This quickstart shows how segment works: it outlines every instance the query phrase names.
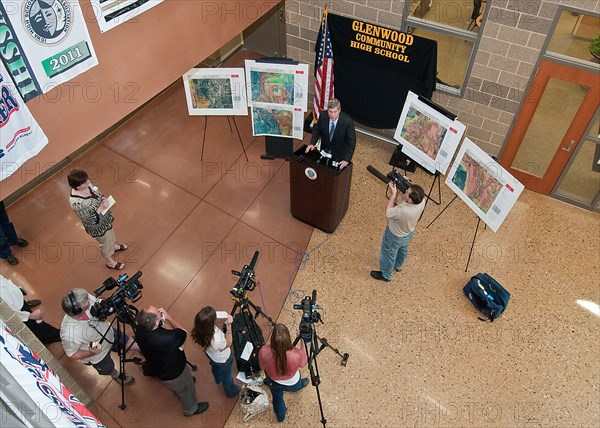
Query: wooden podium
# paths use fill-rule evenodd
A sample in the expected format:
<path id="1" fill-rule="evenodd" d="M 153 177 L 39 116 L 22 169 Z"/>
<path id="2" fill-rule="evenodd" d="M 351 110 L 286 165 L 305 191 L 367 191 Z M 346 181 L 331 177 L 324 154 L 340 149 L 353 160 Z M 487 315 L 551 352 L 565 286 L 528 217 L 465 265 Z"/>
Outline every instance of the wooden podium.
<path id="1" fill-rule="evenodd" d="M 348 210 L 352 171 L 352 164 L 340 171 L 335 168 L 318 163 L 320 156 L 318 151 L 314 150 L 308 154 L 304 153 L 306 145 L 304 145 L 294 152 L 290 160 L 290 186 L 291 214 L 297 219 L 327 233 L 333 233 Z"/>

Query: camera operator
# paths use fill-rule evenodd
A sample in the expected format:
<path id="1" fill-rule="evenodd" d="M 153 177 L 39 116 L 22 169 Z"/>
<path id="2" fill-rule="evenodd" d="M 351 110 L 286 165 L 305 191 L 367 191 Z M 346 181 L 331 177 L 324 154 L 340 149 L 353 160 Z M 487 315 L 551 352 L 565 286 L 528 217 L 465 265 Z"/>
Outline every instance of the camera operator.
<path id="1" fill-rule="evenodd" d="M 119 343 L 126 344 L 128 349 L 134 340 L 126 336 L 121 338 L 121 332 L 111 327 L 109 322 L 99 320 L 91 314 L 90 309 L 97 299 L 82 288 L 76 288 L 69 291 L 62 301 L 62 307 L 65 314 L 61 326 L 60 335 L 65 354 L 72 359 L 79 360 L 88 365 L 92 365 L 100 375 L 110 375 L 114 380 L 121 381 L 119 371 L 115 369 L 115 366 L 109 351 L 118 352 Z M 132 385 L 135 381 L 132 376 L 126 375 L 123 380 L 124 385 Z"/>
<path id="2" fill-rule="evenodd" d="M 392 180 L 388 184 L 391 194 L 386 207 L 386 216 L 389 220 L 383 236 L 380 254 L 380 270 L 376 271 L 371 271 L 371 276 L 375 279 L 387 282 L 391 281 L 392 277 L 392 269 L 400 271 L 408 254 L 408 245 L 414 234 L 414 230 L 419 219 L 425 207 L 425 194 L 423 188 L 418 185 L 411 184 L 403 195 L 403 201 L 399 204 L 395 206 L 395 202 L 398 190 Z"/>
<path id="3" fill-rule="evenodd" d="M 270 345 L 264 345 L 259 352 L 259 357 L 260 367 L 263 368 L 267 376 L 265 382 L 271 390 L 273 402 L 273 408 L 279 422 L 283 422 L 287 411 L 283 397 L 285 391 L 296 392 L 307 386 L 309 382 L 307 378 L 301 378 L 299 368 L 303 367 L 307 364 L 308 360 L 306 353 L 300 349 L 293 348 L 289 330 L 284 324 L 278 324 L 275 325 L 271 335 Z"/>
<path id="4" fill-rule="evenodd" d="M 156 377 L 161 383 L 174 392 L 183 405 L 183 412 L 185 416 L 192 416 L 202 413 L 208 409 L 208 402 L 198 402 L 195 388 L 194 379 L 186 365 L 187 360 L 183 348 L 187 335 L 186 330 L 163 309 L 152 306 L 147 306 L 137 315 L 136 320 L 138 326 L 136 330 L 136 340 L 142 353 L 146 360 L 143 366 L 144 375 Z M 171 328 L 165 328 L 163 324 L 166 320 Z"/>

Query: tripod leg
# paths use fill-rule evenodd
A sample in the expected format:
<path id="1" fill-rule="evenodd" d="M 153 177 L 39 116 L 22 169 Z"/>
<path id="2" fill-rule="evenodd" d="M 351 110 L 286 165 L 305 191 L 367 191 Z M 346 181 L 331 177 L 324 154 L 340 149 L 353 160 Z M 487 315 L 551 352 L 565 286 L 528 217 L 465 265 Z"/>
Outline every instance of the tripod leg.
<path id="1" fill-rule="evenodd" d="M 238 135 L 240 143 L 243 149 L 243 151 L 247 161 L 249 160 L 244 146 L 242 140 L 237 124 L 236 119 L 235 121 L 235 116 L 233 116 L 232 119 Z"/>
<path id="2" fill-rule="evenodd" d="M 481 222 L 481 218 L 478 218 L 478 220 L 474 235 L 471 247 L 469 254 L 467 263 L 465 268 L 465 272 L 467 272 L 468 268 L 471 258 L 472 255 L 475 242 L 475 241 L 480 223 Z"/>
<path id="3" fill-rule="evenodd" d="M 321 342 L 321 346 L 319 348 L 317 353 L 322 352 L 320 351 L 326 347 L 327 347 L 333 350 L 336 354 L 342 358 L 341 365 L 342 366 L 346 366 L 349 358 L 349 354 L 347 353 L 343 353 L 343 354 L 336 348 L 330 345 L 328 341 L 324 338 L 319 338 L 317 335 L 317 339 Z"/>

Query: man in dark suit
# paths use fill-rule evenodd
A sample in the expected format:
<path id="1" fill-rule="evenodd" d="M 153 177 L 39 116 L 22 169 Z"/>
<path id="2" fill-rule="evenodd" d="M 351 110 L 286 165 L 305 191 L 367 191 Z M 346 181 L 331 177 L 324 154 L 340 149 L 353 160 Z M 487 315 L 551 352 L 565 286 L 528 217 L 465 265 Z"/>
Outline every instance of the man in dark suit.
<path id="1" fill-rule="evenodd" d="M 332 98 L 328 103 L 328 110 L 321 112 L 318 120 L 313 126 L 311 143 L 307 146 L 306 153 L 315 149 L 315 145 L 320 137 L 321 141 L 321 150 L 323 150 L 331 152 L 333 160 L 339 162 L 339 168 L 341 169 L 347 166 L 351 162 L 356 142 L 356 134 L 353 121 L 346 113 L 341 112 L 341 105 L 338 99 Z"/>

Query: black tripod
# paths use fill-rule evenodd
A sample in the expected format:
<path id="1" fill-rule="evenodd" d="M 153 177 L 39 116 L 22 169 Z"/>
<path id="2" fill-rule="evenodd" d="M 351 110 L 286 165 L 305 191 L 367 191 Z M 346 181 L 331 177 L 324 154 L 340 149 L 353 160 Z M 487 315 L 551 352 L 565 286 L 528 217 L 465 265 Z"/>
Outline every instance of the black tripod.
<path id="1" fill-rule="evenodd" d="M 116 337 L 119 359 L 119 375 L 118 377 L 121 388 L 121 403 L 119 407 L 122 411 L 127 407 L 125 400 L 124 381 L 126 377 L 125 368 L 125 362 L 132 362 L 136 364 L 141 364 L 141 358 L 136 357 L 129 359 L 126 358 L 127 351 L 130 349 L 134 342 L 132 341 L 128 348 L 125 340 L 126 334 L 126 325 L 129 324 L 135 329 L 134 321 L 137 314 L 139 312 L 138 309 L 131 305 L 127 305 L 120 309 L 126 309 L 125 311 L 121 310 L 119 312 L 111 322 L 109 329 L 105 332 L 100 341 L 102 343 L 116 320 L 117 324 L 117 337 Z"/>
<path id="2" fill-rule="evenodd" d="M 313 325 L 314 321 L 308 321 L 302 320 L 300 327 L 300 334 L 294 339 L 293 346 L 295 347 L 301 338 L 303 341 L 304 347 L 308 360 L 308 365 L 311 379 L 311 383 L 316 389 L 321 418 L 321 422 L 325 428 L 327 422 L 324 413 L 319 389 L 320 379 L 317 360 L 317 355 L 325 348 L 329 348 L 342 358 L 341 365 L 346 367 L 349 357 L 348 353 L 342 353 L 337 349 L 331 346 L 327 340 L 318 336 Z M 320 315 L 316 318 L 322 322 Z"/>

